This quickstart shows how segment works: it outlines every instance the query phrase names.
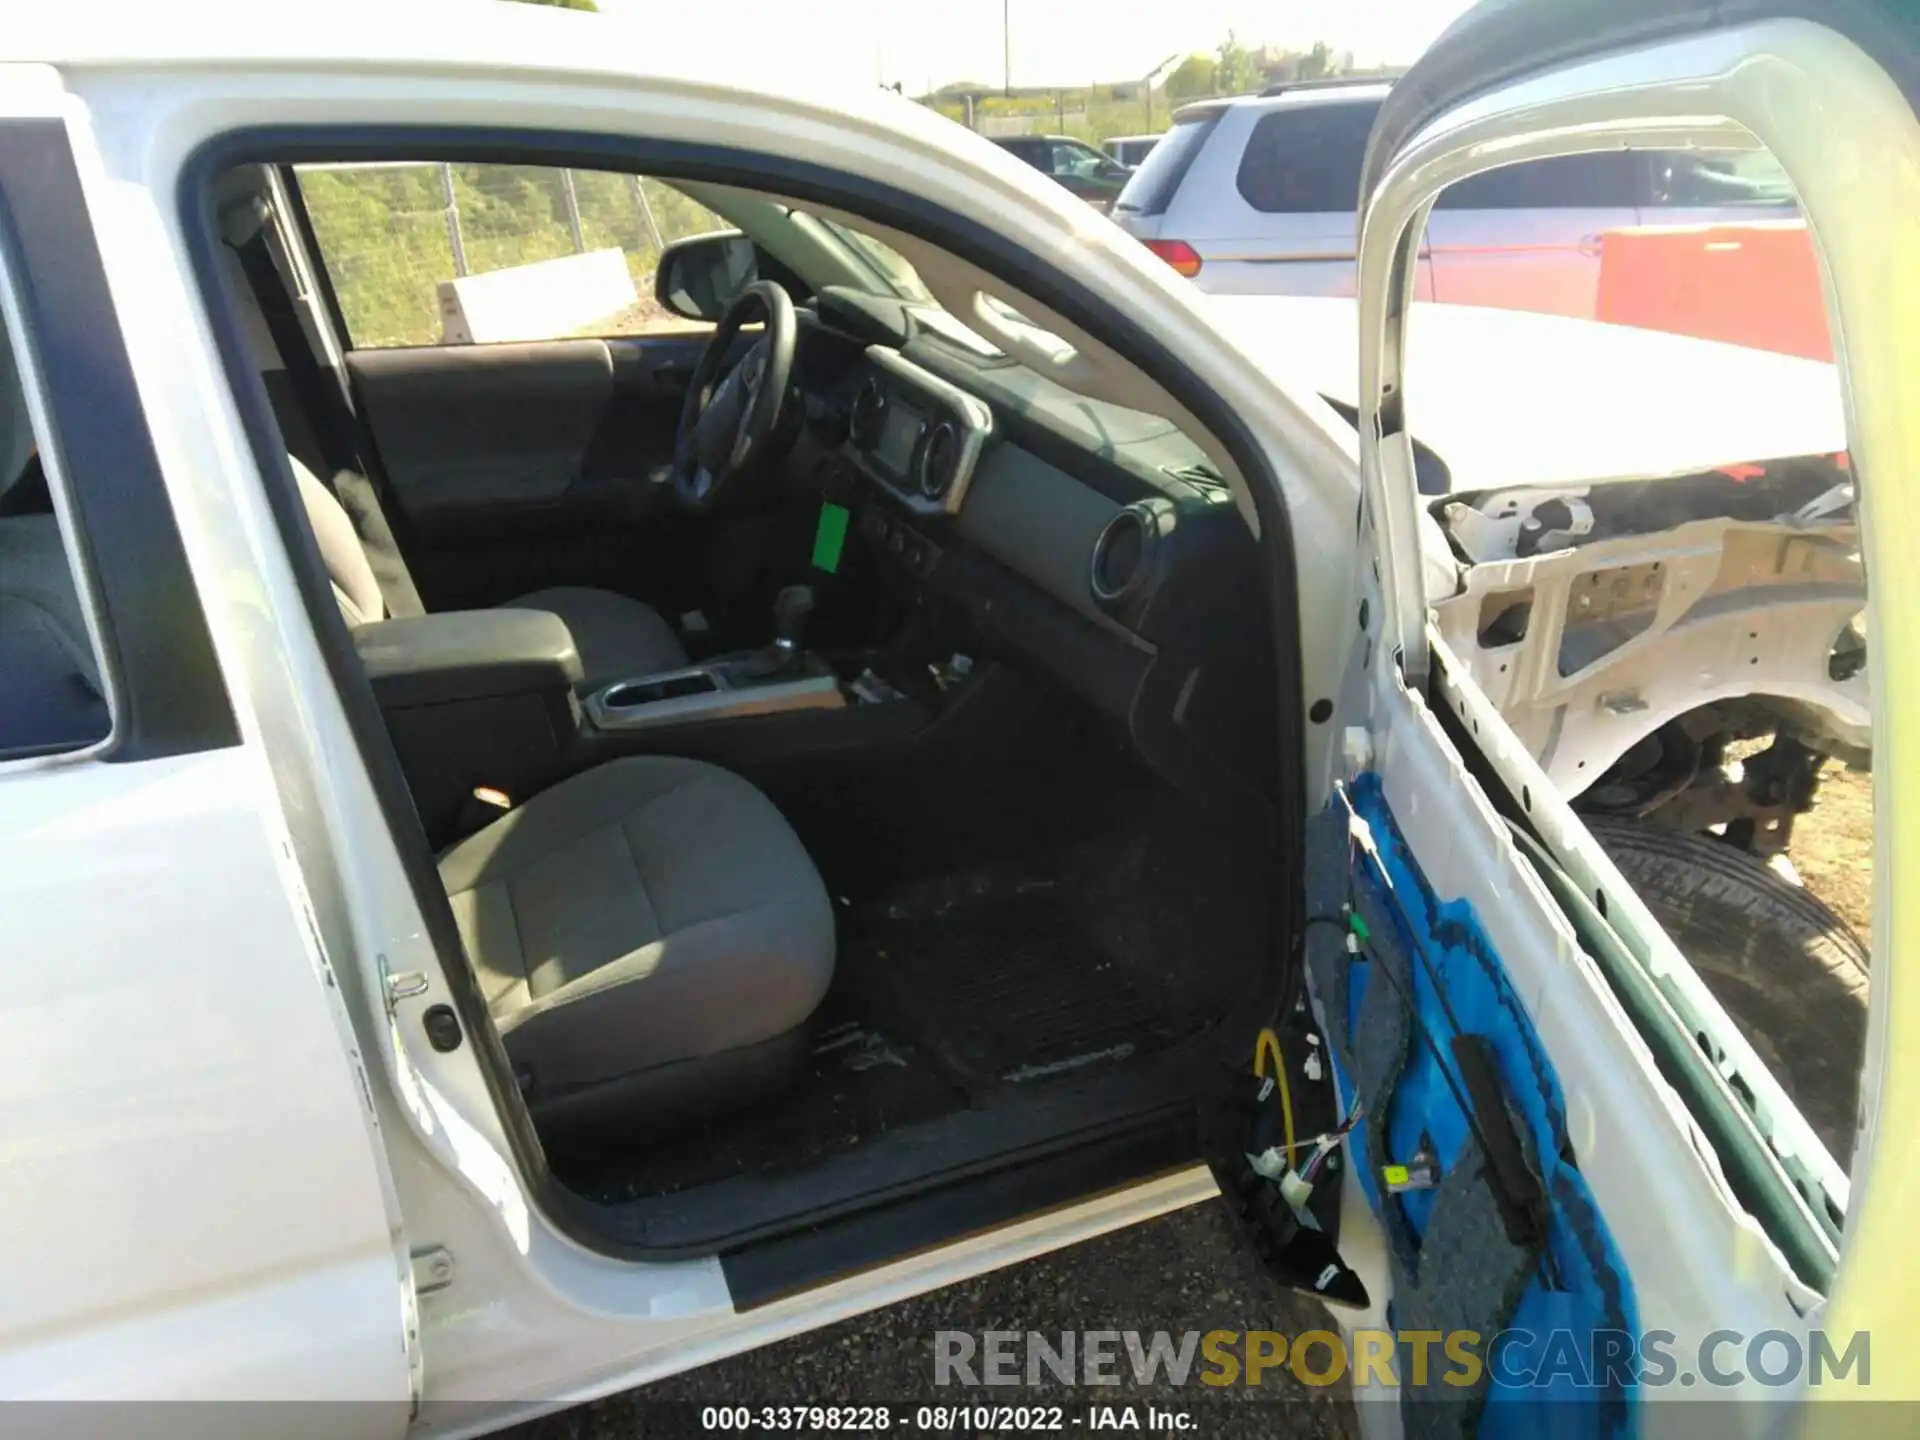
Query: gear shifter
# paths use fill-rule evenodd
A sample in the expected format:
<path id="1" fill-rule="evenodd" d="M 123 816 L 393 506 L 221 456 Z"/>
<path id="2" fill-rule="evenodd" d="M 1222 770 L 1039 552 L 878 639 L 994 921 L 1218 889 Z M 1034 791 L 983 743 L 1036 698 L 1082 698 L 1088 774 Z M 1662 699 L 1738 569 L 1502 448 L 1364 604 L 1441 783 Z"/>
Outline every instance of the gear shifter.
<path id="1" fill-rule="evenodd" d="M 771 644 L 755 654 L 741 667 L 741 677 L 757 681 L 766 681 L 778 678 L 800 667 L 802 656 L 802 639 L 807 619 L 814 607 L 814 594 L 810 586 L 795 585 L 782 588 L 774 603 L 774 638 Z"/>
<path id="2" fill-rule="evenodd" d="M 814 607 L 815 599 L 812 587 L 804 585 L 784 586 L 774 602 L 774 649 L 778 656 L 780 670 L 791 668 L 801 654 L 801 643 L 806 622 Z"/>

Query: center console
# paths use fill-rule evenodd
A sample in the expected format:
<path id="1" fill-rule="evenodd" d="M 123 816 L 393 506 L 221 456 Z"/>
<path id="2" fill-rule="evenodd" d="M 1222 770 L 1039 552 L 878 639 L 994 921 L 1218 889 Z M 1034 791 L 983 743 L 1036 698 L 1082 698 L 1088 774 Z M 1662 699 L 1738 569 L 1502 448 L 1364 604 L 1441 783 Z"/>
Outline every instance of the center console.
<path id="1" fill-rule="evenodd" d="M 586 701 L 586 716 L 596 731 L 614 733 L 804 710 L 835 710 L 846 704 L 838 677 L 830 665 L 800 648 L 802 634 L 813 605 L 812 591 L 801 585 L 783 589 L 774 606 L 775 640 L 762 651 L 720 658 L 682 669 L 623 680 L 602 689 Z"/>
<path id="2" fill-rule="evenodd" d="M 769 675 L 751 659 L 721 659 L 680 670 L 618 682 L 589 697 L 585 706 L 586 717 L 597 730 L 612 733 L 700 721 L 729 719 L 807 709 L 841 709 L 846 703 L 835 671 L 818 657 L 803 656 L 789 669 Z"/>
<path id="3" fill-rule="evenodd" d="M 626 678 L 581 695 L 582 666 L 572 639 L 560 618 L 545 612 L 504 609 L 436 614 L 355 627 L 354 638 L 429 839 L 438 848 L 454 842 L 562 778 L 626 754 L 659 753 L 705 759 L 760 779 L 791 763 L 814 766 L 835 755 L 851 759 L 888 746 L 914 742 L 970 687 L 964 663 L 931 664 L 923 646 L 823 658 L 800 644 L 813 595 L 793 586 L 775 603 L 775 639 L 761 650 L 725 655 L 670 671 Z"/>
<path id="4" fill-rule="evenodd" d="M 564 772 L 581 723 L 575 689 L 582 677 L 581 661 L 569 631 L 556 615 L 536 610 L 495 609 L 391 619 L 355 627 L 352 635 L 428 836 L 437 845 L 477 827 L 476 791 L 495 793 L 513 803 L 548 786 Z"/>

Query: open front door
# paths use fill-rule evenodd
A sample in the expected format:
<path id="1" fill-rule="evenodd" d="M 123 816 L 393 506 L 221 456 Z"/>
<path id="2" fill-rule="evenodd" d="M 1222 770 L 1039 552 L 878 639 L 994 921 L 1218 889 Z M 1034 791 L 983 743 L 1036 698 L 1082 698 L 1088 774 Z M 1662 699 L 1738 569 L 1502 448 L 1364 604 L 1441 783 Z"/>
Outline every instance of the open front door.
<path id="1" fill-rule="evenodd" d="M 1917 1300 L 1897 1286 L 1920 1129 L 1916 999 L 1889 982 L 1918 908 L 1902 882 L 1898 777 L 1919 774 L 1903 726 L 1920 585 L 1901 544 L 1920 444 L 1909 406 L 1920 367 L 1920 127 L 1913 112 L 1916 24 L 1889 5 L 1698 4 L 1513 0 L 1472 11 L 1398 85 L 1375 130 L 1363 189 L 1359 401 L 1366 539 L 1376 561 L 1359 583 L 1335 774 L 1309 831 L 1307 967 L 1312 1010 L 1335 1064 L 1346 1167 L 1338 1251 L 1365 1302 L 1341 1309 L 1363 1423 L 1376 1434 L 1757 1434 L 1820 1416 L 1774 1404 L 1867 1387 L 1870 1398 L 1910 1398 Z M 1742 158 L 1763 150 L 1790 176 L 1819 243 L 1837 366 L 1565 318 L 1457 312 L 1413 301 L 1416 241 L 1449 188 L 1514 163 L 1641 149 L 1689 152 L 1737 177 Z M 1413 472 L 1416 440 L 1447 462 L 1447 494 L 1422 494 Z M 1274 1189 L 1323 1206 L 1282 1163 Z"/>

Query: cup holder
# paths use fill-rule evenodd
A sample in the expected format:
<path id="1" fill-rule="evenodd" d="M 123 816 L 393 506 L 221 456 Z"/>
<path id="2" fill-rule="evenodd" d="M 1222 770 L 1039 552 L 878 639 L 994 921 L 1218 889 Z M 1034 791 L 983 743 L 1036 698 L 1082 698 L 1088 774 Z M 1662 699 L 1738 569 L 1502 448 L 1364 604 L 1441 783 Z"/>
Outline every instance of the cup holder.
<path id="1" fill-rule="evenodd" d="M 608 689 L 604 694 L 601 702 L 607 709 L 615 711 L 632 709 L 668 700 L 715 693 L 719 687 L 711 675 L 703 671 L 622 682 Z"/>

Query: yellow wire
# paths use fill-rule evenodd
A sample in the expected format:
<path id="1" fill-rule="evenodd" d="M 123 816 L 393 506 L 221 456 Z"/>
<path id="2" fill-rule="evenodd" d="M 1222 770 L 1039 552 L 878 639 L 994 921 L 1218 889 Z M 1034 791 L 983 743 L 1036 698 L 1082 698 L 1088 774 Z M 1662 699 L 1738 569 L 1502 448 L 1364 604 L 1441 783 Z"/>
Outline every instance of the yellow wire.
<path id="1" fill-rule="evenodd" d="M 1265 1063 L 1268 1053 L 1272 1055 L 1274 1075 L 1277 1082 L 1282 1108 L 1287 1164 L 1291 1168 L 1296 1151 L 1294 1119 L 1284 1056 L 1276 1032 L 1270 1028 L 1263 1028 L 1257 1037 L 1254 1061 L 1254 1072 L 1257 1077 L 1265 1078 Z"/>

